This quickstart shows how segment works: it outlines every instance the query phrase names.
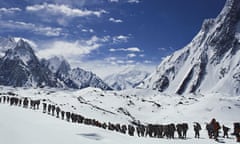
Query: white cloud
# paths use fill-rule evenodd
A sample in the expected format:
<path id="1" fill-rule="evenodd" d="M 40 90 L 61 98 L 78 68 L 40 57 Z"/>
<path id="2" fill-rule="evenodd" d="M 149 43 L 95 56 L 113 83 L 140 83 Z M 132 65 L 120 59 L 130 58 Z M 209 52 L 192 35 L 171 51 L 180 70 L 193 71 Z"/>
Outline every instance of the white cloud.
<path id="1" fill-rule="evenodd" d="M 126 42 L 124 43 L 128 42 L 129 36 L 120 35 L 118 36 L 114 36 L 113 39 L 113 43 L 117 43 Z"/>
<path id="2" fill-rule="evenodd" d="M 127 60 L 126 63 L 129 64 L 134 64 L 136 62 L 132 60 Z"/>
<path id="3" fill-rule="evenodd" d="M 113 48 L 109 49 L 110 52 L 123 51 L 136 52 L 141 52 L 141 50 L 137 47 L 131 47 L 129 48 L 119 48 L 117 49 Z"/>
<path id="4" fill-rule="evenodd" d="M 92 33 L 95 31 L 93 29 L 89 29 L 89 32 Z"/>
<path id="5" fill-rule="evenodd" d="M 80 31 L 85 32 L 93 33 L 95 31 L 92 29 L 83 29 Z"/>
<path id="6" fill-rule="evenodd" d="M 45 4 L 39 5 L 28 6 L 27 5 L 26 10 L 32 12 L 37 12 L 41 11 L 44 12 L 48 12 L 48 14 L 57 15 L 61 14 L 62 15 L 70 17 L 80 17 L 91 16 L 95 16 L 100 17 L 102 14 L 107 13 L 105 10 L 101 10 L 95 11 L 84 9 L 72 8 L 67 5 L 63 5 L 53 4 L 43 3 Z"/>
<path id="7" fill-rule="evenodd" d="M 10 20 L 11 21 L 0 21 L 0 27 L 4 30 L 8 31 L 13 30 L 23 30 L 31 32 L 42 35 L 49 36 L 57 36 L 64 35 L 64 33 L 62 33 L 62 29 L 60 28 L 56 28 L 50 27 L 40 26 L 30 23 L 22 22 L 18 21 L 14 21 Z M 5 29 L 2 28 L 7 28 Z"/>
<path id="8" fill-rule="evenodd" d="M 131 58 L 136 57 L 136 54 L 132 53 L 130 54 L 128 54 L 127 57 Z"/>
<path id="9" fill-rule="evenodd" d="M 109 62 L 117 60 L 117 58 L 115 57 L 109 57 L 104 59 Z"/>
<path id="10" fill-rule="evenodd" d="M 110 2 L 119 2 L 119 0 L 107 0 Z"/>
<path id="11" fill-rule="evenodd" d="M 162 51 L 166 51 L 167 49 L 163 47 L 162 48 L 158 48 L 158 50 Z"/>
<path id="12" fill-rule="evenodd" d="M 143 54 L 138 55 L 141 57 L 145 57 L 145 55 Z"/>
<path id="13" fill-rule="evenodd" d="M 43 58 L 48 58 L 54 56 L 63 56 L 66 58 L 70 58 L 76 56 L 80 57 L 90 53 L 94 50 L 98 49 L 101 45 L 101 44 L 104 40 L 95 36 L 88 40 L 78 40 L 73 42 L 63 41 L 55 41 L 47 44 L 43 47 L 47 47 L 47 49 L 40 49 L 37 53 L 37 55 Z"/>
<path id="14" fill-rule="evenodd" d="M 62 29 L 60 28 L 45 27 L 36 27 L 34 31 L 44 34 L 47 36 L 60 36 L 61 34 Z"/>
<path id="15" fill-rule="evenodd" d="M 147 64 L 151 64 L 153 62 L 149 60 L 145 60 L 144 63 Z"/>
<path id="16" fill-rule="evenodd" d="M 110 22 L 118 23 L 122 23 L 124 21 L 120 19 L 116 19 L 112 17 L 110 18 L 109 19 Z"/>
<path id="17" fill-rule="evenodd" d="M 134 3 L 140 3 L 140 0 L 124 0 L 126 1 L 122 0 L 121 2 Z M 108 0 L 108 1 L 114 3 L 112 2 L 118 3 L 116 2 L 120 2 L 120 0 Z"/>
<path id="18" fill-rule="evenodd" d="M 0 8 L 0 13 L 13 13 L 21 11 L 21 9 L 19 8 Z"/>
<path id="19" fill-rule="evenodd" d="M 128 0 L 128 3 L 140 3 L 140 0 Z"/>

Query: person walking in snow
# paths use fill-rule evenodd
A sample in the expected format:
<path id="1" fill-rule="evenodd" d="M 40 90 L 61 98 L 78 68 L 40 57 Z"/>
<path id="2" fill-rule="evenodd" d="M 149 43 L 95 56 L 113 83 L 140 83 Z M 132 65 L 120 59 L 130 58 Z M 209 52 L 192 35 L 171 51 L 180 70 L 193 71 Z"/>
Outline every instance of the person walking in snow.
<path id="1" fill-rule="evenodd" d="M 52 107 L 52 116 L 54 116 L 55 112 L 55 107 L 56 109 L 55 105 L 52 105 L 51 109 Z"/>
<path id="2" fill-rule="evenodd" d="M 193 127 L 194 125 L 195 138 L 200 138 L 200 134 L 201 126 L 198 122 L 194 122 L 194 123 Z"/>
<path id="3" fill-rule="evenodd" d="M 57 118 L 59 118 L 59 114 L 61 110 L 59 106 L 56 107 Z"/>
<path id="4" fill-rule="evenodd" d="M 48 112 L 49 116 L 51 113 L 52 105 L 50 104 L 48 104 Z"/>
<path id="5" fill-rule="evenodd" d="M 23 106 L 24 108 L 28 108 L 28 106 L 29 100 L 25 97 L 23 101 Z"/>
<path id="6" fill-rule="evenodd" d="M 65 111 L 61 111 L 61 117 L 63 121 L 64 119 Z"/>
<path id="7" fill-rule="evenodd" d="M 220 127 L 221 129 L 219 122 L 218 123 L 214 117 L 211 121 L 210 125 L 212 126 L 213 130 L 213 135 L 215 140 L 218 141 L 219 131 Z"/>
<path id="8" fill-rule="evenodd" d="M 233 135 L 237 136 L 236 137 L 237 142 L 240 142 L 240 123 L 235 123 L 233 124 L 234 126 L 234 130 Z"/>
<path id="9" fill-rule="evenodd" d="M 226 137 L 229 138 L 228 131 L 229 133 L 230 128 L 225 126 L 224 124 L 222 127 L 224 135 L 223 136 L 224 139 Z"/>
<path id="10" fill-rule="evenodd" d="M 43 103 L 43 113 L 46 113 L 47 104 L 45 103 Z"/>

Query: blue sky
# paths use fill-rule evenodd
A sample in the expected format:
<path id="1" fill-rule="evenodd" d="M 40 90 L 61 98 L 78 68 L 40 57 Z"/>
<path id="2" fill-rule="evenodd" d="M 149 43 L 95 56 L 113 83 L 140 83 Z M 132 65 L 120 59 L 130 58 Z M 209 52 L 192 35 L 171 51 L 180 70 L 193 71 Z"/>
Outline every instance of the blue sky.
<path id="1" fill-rule="evenodd" d="M 135 65 L 150 70 L 154 69 L 161 61 L 162 57 L 166 56 L 183 47 L 192 40 L 199 30 L 204 19 L 216 17 L 223 7 L 225 0 L 144 0 L 44 0 L 0 0 L 0 36 L 5 37 L 22 37 L 32 41 L 38 46 L 34 48 L 38 56 L 42 58 L 47 58 L 55 55 L 64 56 L 73 66 L 79 66 L 95 72 L 103 77 L 108 73 L 117 71 L 129 65 Z"/>

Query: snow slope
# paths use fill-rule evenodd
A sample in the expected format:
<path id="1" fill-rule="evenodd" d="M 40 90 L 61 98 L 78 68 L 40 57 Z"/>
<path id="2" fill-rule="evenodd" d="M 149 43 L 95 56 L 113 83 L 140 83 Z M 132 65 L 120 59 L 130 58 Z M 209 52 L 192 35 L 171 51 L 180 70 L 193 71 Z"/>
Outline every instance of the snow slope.
<path id="1" fill-rule="evenodd" d="M 240 101 L 240 97 L 219 96 L 219 94 L 211 95 L 207 96 L 181 97 L 158 95 L 153 91 L 135 91 L 133 90 L 120 93 L 110 92 L 105 92 L 99 89 L 88 88 L 86 89 L 75 91 L 64 90 L 60 91 L 56 91 L 53 89 L 27 89 L 17 88 L 1 87 L 1 92 L 5 92 L 5 94 L 10 91 L 16 93 L 20 97 L 29 97 L 32 99 L 47 99 L 48 103 L 59 105 L 63 110 L 78 113 L 89 118 L 94 118 L 103 122 L 108 122 L 124 124 L 130 123 L 133 119 L 119 111 L 118 107 L 122 107 L 130 113 L 134 119 L 139 120 L 144 123 L 164 124 L 173 122 L 176 123 L 188 122 L 189 126 L 188 139 L 184 140 L 177 139 L 173 140 L 150 138 L 140 138 L 135 135 L 134 137 L 94 127 L 81 124 L 75 124 L 62 120 L 56 118 L 47 114 L 42 113 L 42 105 L 40 110 L 36 110 L 26 109 L 21 107 L 11 106 L 7 104 L 0 104 L 0 113 L 2 114 L 0 118 L 0 143 L 9 144 L 24 144 L 28 143 L 41 144 L 45 143 L 58 144 L 73 144 L 77 143 L 92 144 L 112 144 L 125 143 L 148 144 L 161 143 L 172 144 L 176 143 L 181 144 L 195 144 L 218 143 L 213 140 L 209 140 L 207 137 L 206 130 L 201 130 L 201 139 L 195 139 L 193 130 L 192 123 L 196 121 L 200 122 L 204 129 L 204 123 L 209 121 L 214 117 L 222 124 L 232 127 L 233 122 L 239 121 Z M 220 138 L 221 141 L 230 144 L 236 143 L 235 139 L 232 135 L 230 139 L 226 139 Z M 145 94 L 150 94 L 149 96 L 145 96 Z M 157 106 L 157 103 L 162 106 Z"/>
<path id="2" fill-rule="evenodd" d="M 0 118 L 0 137 L 1 135 L 0 143 L 9 144 L 24 144 L 28 143 L 41 144 L 45 143 L 58 144 L 73 144 L 77 143 L 92 144 L 116 144 L 120 143 L 141 144 L 153 144 L 157 143 L 172 144 L 176 143 L 181 144 L 201 144 L 212 143 L 210 144 L 219 143 L 212 140 L 208 139 L 205 129 L 201 131 L 201 138 L 197 139 L 193 138 L 193 130 L 191 123 L 196 120 L 200 121 L 203 127 L 203 123 L 209 120 L 214 116 L 221 122 L 219 123 L 232 127 L 232 122 L 238 120 L 239 120 L 239 105 L 234 107 L 235 102 L 240 100 L 239 96 L 235 98 L 225 97 L 220 100 L 217 107 L 208 101 L 216 100 L 217 97 L 212 96 L 211 100 L 206 97 L 202 98 L 201 102 L 194 104 L 194 102 L 187 102 L 183 100 L 183 104 L 189 106 L 187 107 L 174 105 L 168 108 L 167 100 L 162 101 L 163 108 L 159 110 L 155 107 L 150 108 L 147 103 L 142 102 L 143 105 L 130 106 L 130 111 L 139 111 L 139 106 L 143 108 L 141 111 L 142 115 L 139 112 L 133 115 L 145 122 L 161 123 L 178 122 L 187 122 L 190 124 L 190 128 L 187 140 L 183 140 L 177 139 L 173 140 L 150 138 L 140 138 L 135 135 L 134 137 L 90 126 L 79 124 L 70 123 L 64 120 L 61 120 L 47 114 L 42 113 L 42 108 L 39 110 L 33 110 L 15 106 L 11 106 L 7 104 L 0 104 L 0 112 L 2 115 Z M 48 94 L 47 98 L 53 103 L 60 105 L 61 104 L 65 104 L 62 108 L 66 110 L 75 111 L 89 117 L 95 118 L 99 120 L 124 123 L 128 123 L 129 118 L 123 116 L 115 111 L 111 107 L 118 104 L 124 107 L 124 98 L 118 96 L 114 98 L 111 94 L 107 94 L 97 89 L 86 89 L 72 92 L 70 91 L 64 91 L 55 93 L 52 89 L 47 91 L 43 91 L 38 89 L 34 90 L 28 89 L 29 90 L 18 89 L 16 93 L 20 96 L 28 96 L 33 99 L 46 98 L 44 95 Z M 114 112 L 115 114 L 105 113 L 87 104 L 79 103 L 77 99 L 78 96 L 80 96 L 92 105 L 98 106 L 106 110 Z M 234 136 L 229 139 L 224 139 L 220 138 L 221 141 L 230 144 L 236 143 Z M 114 102 L 117 98 L 120 103 L 115 102 L 116 103 L 106 105 L 106 101 Z M 175 113 L 182 110 L 183 112 L 177 115 Z M 1 91 L 10 90 L 9 88 L 5 88 Z M 172 103 L 177 102 L 178 98 L 173 101 Z M 230 111 L 227 106 L 232 106 Z M 104 97 L 98 95 L 100 94 L 105 95 Z M 211 116 L 213 112 L 217 114 Z M 105 102 L 101 105 L 100 101 Z M 136 103 L 142 103 L 137 100 Z M 131 100 L 135 99 L 130 96 Z M 200 116 L 195 119 L 196 115 Z M 72 104 L 75 108 L 73 110 Z M 153 112 L 146 112 L 148 111 L 155 111 Z M 106 95 L 110 95 L 105 98 Z M 204 108 L 198 108 L 204 106 Z"/>
<path id="3" fill-rule="evenodd" d="M 135 144 L 158 144 L 156 143 L 172 144 L 176 143 L 181 144 L 204 144 L 209 143 L 213 144 L 218 142 L 207 139 L 208 138 L 195 139 L 189 136 L 188 140 L 178 140 L 180 139 L 172 140 L 162 139 L 146 138 L 132 137 L 118 133 L 89 126 L 75 124 L 66 122 L 56 118 L 42 113 L 38 111 L 32 111 L 32 110 L 15 107 L 11 107 L 7 105 L 0 104 L 0 110 L 1 114 L 6 114 L 0 118 L 0 133 L 1 137 L 0 142 L 4 144 L 32 144 L 30 143 L 39 144 L 74 144 L 78 143 L 89 144 L 120 144 L 124 143 Z M 234 140 L 232 139 L 224 139 L 225 142 L 229 144 L 235 144 Z M 203 133 L 204 138 L 207 133 Z"/>
<path id="4" fill-rule="evenodd" d="M 206 93 L 217 92 L 233 95 L 240 95 L 240 56 L 239 30 L 240 16 L 240 0 L 227 0 L 222 12 L 214 19 L 205 20 L 200 31 L 188 45 L 165 58 L 158 67 L 156 71 L 143 82 L 141 86 L 144 88 L 151 88 L 162 92 L 182 94 L 208 92 Z"/>

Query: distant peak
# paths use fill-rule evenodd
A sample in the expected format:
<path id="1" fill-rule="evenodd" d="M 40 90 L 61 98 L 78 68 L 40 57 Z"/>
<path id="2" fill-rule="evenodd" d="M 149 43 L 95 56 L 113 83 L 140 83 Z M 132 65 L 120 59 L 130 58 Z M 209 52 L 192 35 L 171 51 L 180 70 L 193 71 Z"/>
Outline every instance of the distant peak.
<path id="1" fill-rule="evenodd" d="M 19 47 L 24 45 L 25 41 L 22 39 L 21 39 L 17 42 L 17 46 L 19 46 Z"/>
<path id="2" fill-rule="evenodd" d="M 70 64 L 67 62 L 63 56 L 54 56 L 48 59 L 49 64 L 48 66 L 50 70 L 54 73 L 55 73 L 60 70 L 63 69 L 67 71 L 69 71 L 71 68 Z"/>
<path id="3" fill-rule="evenodd" d="M 64 57 L 62 56 L 54 56 L 50 58 L 49 57 L 49 61 L 51 61 L 59 64 L 60 66 L 61 63 L 65 63 L 68 64 L 68 63 Z"/>
<path id="4" fill-rule="evenodd" d="M 26 41 L 22 39 L 19 39 L 17 42 L 16 48 L 19 49 L 19 48 L 28 50 L 29 51 L 33 52 L 33 50 L 29 43 Z"/>

